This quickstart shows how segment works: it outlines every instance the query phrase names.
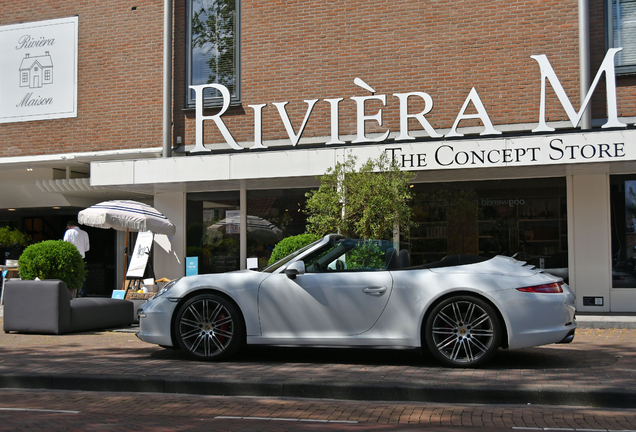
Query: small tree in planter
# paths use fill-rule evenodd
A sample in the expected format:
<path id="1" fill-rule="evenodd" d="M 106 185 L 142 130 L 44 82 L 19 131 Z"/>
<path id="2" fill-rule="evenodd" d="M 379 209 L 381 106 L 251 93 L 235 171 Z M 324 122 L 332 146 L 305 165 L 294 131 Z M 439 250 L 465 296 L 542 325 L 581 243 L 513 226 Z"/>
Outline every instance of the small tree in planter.
<path id="1" fill-rule="evenodd" d="M 396 161 L 391 161 L 388 154 L 384 153 L 376 159 L 369 159 L 356 170 L 357 157 L 349 154 L 343 162 L 337 162 L 334 168 L 329 168 L 325 174 L 319 177 L 321 182 L 319 189 L 308 192 L 306 205 L 307 219 L 307 231 L 321 236 L 331 233 L 339 233 L 348 237 L 366 239 L 384 239 L 389 240 L 394 237 L 394 229 L 398 226 L 402 235 L 408 236 L 409 230 L 412 225 L 411 218 L 412 211 L 408 201 L 412 198 L 410 183 L 415 174 L 402 171 Z"/>
<path id="2" fill-rule="evenodd" d="M 73 244 L 60 240 L 48 240 L 28 246 L 19 259 L 19 272 L 21 279 L 25 280 L 44 279 L 58 279 L 63 281 L 72 293 L 81 288 L 86 278 L 86 273 L 85 264 L 78 250 Z"/>

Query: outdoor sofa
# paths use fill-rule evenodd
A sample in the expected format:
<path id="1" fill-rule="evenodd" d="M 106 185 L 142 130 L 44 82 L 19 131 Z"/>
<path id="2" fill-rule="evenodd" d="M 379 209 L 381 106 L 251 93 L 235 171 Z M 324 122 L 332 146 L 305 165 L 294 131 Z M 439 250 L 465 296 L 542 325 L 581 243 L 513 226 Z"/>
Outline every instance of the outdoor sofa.
<path id="1" fill-rule="evenodd" d="M 136 322 L 136 304 L 132 301 L 119 299 L 86 297 L 72 299 L 65 283 L 60 280 L 6 280 L 4 287 L 4 307 L 3 328 L 5 332 L 13 331 L 22 333 L 43 334 L 60 334 L 89 331 L 130 325 Z"/>

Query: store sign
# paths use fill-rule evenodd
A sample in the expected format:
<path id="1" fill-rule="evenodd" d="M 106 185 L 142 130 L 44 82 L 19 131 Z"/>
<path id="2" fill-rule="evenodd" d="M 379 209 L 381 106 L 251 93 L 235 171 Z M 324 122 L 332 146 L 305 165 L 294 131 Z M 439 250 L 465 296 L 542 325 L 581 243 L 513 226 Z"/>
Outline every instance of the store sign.
<path id="1" fill-rule="evenodd" d="M 77 87 L 78 17 L 60 19 L 4 26 L 0 26 L 0 123 L 77 117 Z"/>
<path id="2" fill-rule="evenodd" d="M 382 149 L 394 161 L 405 170 L 435 170 L 465 168 L 514 167 L 538 165 L 588 163 L 593 162 L 636 161 L 636 146 L 626 146 L 626 142 L 634 142 L 634 131 L 612 130 L 614 131 L 567 134 L 560 136 L 549 135 L 508 138 L 496 138 L 437 143 L 421 142 L 410 144 L 400 144 L 386 145 Z"/>
<path id="3" fill-rule="evenodd" d="M 532 132 L 547 132 L 555 130 L 547 125 L 545 117 L 546 105 L 546 86 L 550 84 L 573 126 L 577 127 L 602 76 L 605 76 L 608 121 L 601 127 L 606 128 L 627 127 L 618 118 L 614 64 L 614 57 L 622 48 L 609 49 L 586 96 L 581 108 L 578 112 L 573 107 L 548 59 L 545 55 L 534 55 L 530 57 L 538 63 L 541 74 L 541 91 L 539 124 Z M 395 141 L 416 140 L 409 133 L 409 119 L 415 119 L 426 133 L 432 138 L 460 137 L 464 135 L 456 130 L 462 120 L 475 119 L 480 120 L 485 130 L 479 134 L 485 136 L 494 136 L 502 134 L 493 125 L 476 89 L 472 88 L 459 112 L 453 125 L 446 135 L 437 132 L 427 120 L 426 115 L 432 111 L 434 105 L 431 95 L 421 91 L 392 94 L 399 102 L 400 129 Z M 222 118 L 230 105 L 231 94 L 225 86 L 218 84 L 189 86 L 195 92 L 196 108 L 196 141 L 193 153 L 209 153 L 203 142 L 204 121 L 212 120 L 230 147 L 236 150 L 247 149 L 237 143 Z M 367 114 L 367 103 L 380 103 L 385 107 L 387 103 L 387 95 L 376 95 L 375 90 L 359 78 L 355 78 L 354 83 L 372 94 L 365 96 L 354 96 L 349 98 L 356 103 L 357 117 L 357 136 L 351 143 L 369 143 L 386 141 L 391 131 L 387 130 L 379 136 L 371 138 L 366 135 L 366 122 L 375 122 L 381 127 L 383 123 L 383 113 L 381 109 L 372 114 Z M 307 105 L 306 113 L 298 130 L 293 127 L 285 107 L 289 102 L 273 103 L 277 110 L 285 128 L 292 146 L 296 146 L 299 142 L 315 106 L 319 103 L 318 99 L 304 100 Z M 344 98 L 329 98 L 320 102 L 329 104 L 331 116 L 331 136 L 326 145 L 347 144 L 339 137 L 339 106 Z M 515 149 L 511 154 L 502 149 L 484 154 L 484 158 L 490 162 L 499 159 L 506 161 L 518 160 L 537 157 L 534 149 Z M 203 93 L 206 88 L 217 89 L 221 94 L 223 105 L 217 114 L 209 116 L 203 114 Z M 262 111 L 268 104 L 248 105 L 254 112 L 254 142 L 250 149 L 263 149 L 268 147 L 262 142 Z M 587 147 L 578 156 L 585 158 L 591 155 L 592 149 L 596 155 L 618 155 L 622 149 L 611 147 Z M 457 152 L 451 145 L 439 149 L 439 164 L 448 166 L 458 162 L 453 158 L 460 156 L 450 154 Z M 550 158 L 567 159 L 568 152 L 577 152 L 573 149 L 566 149 L 557 141 L 551 144 Z M 424 110 L 414 114 L 409 112 L 409 102 L 413 99 L 421 99 L 424 103 Z M 473 107 L 475 114 L 466 114 L 469 105 Z"/>

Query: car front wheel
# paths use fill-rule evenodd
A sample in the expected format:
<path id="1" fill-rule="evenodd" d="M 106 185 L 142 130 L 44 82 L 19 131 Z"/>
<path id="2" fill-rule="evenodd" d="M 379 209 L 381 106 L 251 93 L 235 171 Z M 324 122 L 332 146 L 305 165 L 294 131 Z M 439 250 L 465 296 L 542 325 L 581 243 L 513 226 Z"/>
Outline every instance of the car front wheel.
<path id="1" fill-rule="evenodd" d="M 456 296 L 444 300 L 435 307 L 427 319 L 425 327 L 425 337 L 428 348 L 435 357 L 446 365 L 454 367 L 472 367 L 480 365 L 491 359 L 500 345 L 502 335 L 501 324 L 495 311 L 486 301 L 470 296 Z"/>
<path id="2" fill-rule="evenodd" d="M 228 358 L 243 344 L 245 330 L 242 319 L 235 305 L 223 297 L 213 294 L 201 294 L 190 299 L 181 306 L 178 310 L 175 322 L 175 336 L 177 344 L 190 356 L 198 359 L 209 360 L 220 360 Z"/>

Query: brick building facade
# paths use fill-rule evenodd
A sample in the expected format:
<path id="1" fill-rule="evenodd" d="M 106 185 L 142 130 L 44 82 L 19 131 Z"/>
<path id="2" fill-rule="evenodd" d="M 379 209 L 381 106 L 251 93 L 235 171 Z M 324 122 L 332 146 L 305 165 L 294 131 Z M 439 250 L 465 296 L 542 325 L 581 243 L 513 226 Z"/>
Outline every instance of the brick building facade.
<path id="1" fill-rule="evenodd" d="M 272 246 L 258 243 L 249 233 L 236 234 L 236 247 L 222 248 L 204 239 L 215 222 L 233 215 L 251 215 L 278 222 L 287 236 L 302 231 L 303 218 L 289 209 L 302 206 L 305 192 L 317 185 L 316 177 L 350 151 L 363 160 L 388 151 L 407 170 L 414 170 L 420 229 L 404 240 L 418 261 L 431 261 L 453 251 L 453 223 L 428 199 L 433 190 L 472 192 L 478 217 L 462 224 L 470 227 L 469 253 L 521 254 L 535 265 L 568 270 L 582 310 L 636 310 L 636 266 L 627 211 L 632 177 L 636 178 L 633 126 L 636 121 L 636 77 L 628 61 L 615 69 L 617 117 L 628 127 L 601 128 L 609 119 L 605 76 L 598 81 L 591 104 L 591 130 L 572 124 L 551 82 L 546 84 L 545 119 L 555 132 L 532 132 L 540 121 L 543 74 L 536 56 L 546 56 L 576 112 L 580 106 L 580 6 L 589 7 L 589 72 L 592 81 L 614 43 L 610 38 L 615 8 L 630 14 L 631 2 L 614 0 L 502 2 L 312 1 L 173 1 L 172 121 L 169 144 L 162 141 L 164 3 L 156 0 L 100 2 L 73 1 L 62 4 L 34 0 L 27 10 L 21 5 L 5 5 L 0 21 L 0 32 L 27 23 L 77 17 L 77 112 L 74 117 L 0 122 L 6 145 L 0 151 L 0 177 L 5 187 L 0 196 L 0 214 L 6 222 L 25 230 L 25 221 L 38 219 L 53 228 L 33 233 L 40 238 L 60 236 L 62 220 L 91 204 L 108 198 L 132 198 L 150 201 L 181 226 L 177 235 L 158 246 L 155 263 L 173 278 L 183 273 L 183 257 L 198 256 L 204 270 L 215 271 L 244 267 L 248 255 L 263 259 L 262 250 Z M 240 150 L 232 147 L 214 120 L 207 118 L 201 140 L 209 154 L 194 154 L 198 117 L 218 114 L 220 99 L 206 98 L 206 108 L 198 114 L 188 86 L 194 83 L 196 57 L 205 54 L 209 66 L 215 49 L 195 46 L 194 16 L 209 19 L 215 6 L 233 9 L 230 18 L 233 55 L 232 102 L 221 118 Z M 400 94 L 415 93 L 408 101 L 409 115 L 431 109 L 424 117 L 438 136 L 432 137 L 415 118 L 408 119 L 408 140 L 401 131 Z M 112 234 L 103 240 L 119 255 L 122 237 Z M 0 58 L 0 78 L 14 67 Z M 104 272 L 113 256 L 106 254 L 98 260 Z M 306 117 L 307 122 L 297 145 L 293 141 Z M 361 114 L 358 97 L 369 97 Z M 487 134 L 486 119 L 499 134 Z M 334 106 L 337 110 L 337 135 L 334 131 Z M 375 91 L 366 91 L 357 78 Z M 432 109 L 421 94 L 430 96 Z"/>

